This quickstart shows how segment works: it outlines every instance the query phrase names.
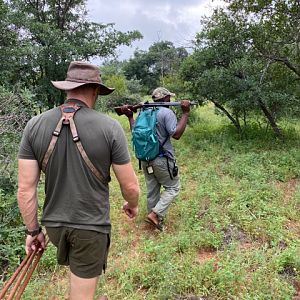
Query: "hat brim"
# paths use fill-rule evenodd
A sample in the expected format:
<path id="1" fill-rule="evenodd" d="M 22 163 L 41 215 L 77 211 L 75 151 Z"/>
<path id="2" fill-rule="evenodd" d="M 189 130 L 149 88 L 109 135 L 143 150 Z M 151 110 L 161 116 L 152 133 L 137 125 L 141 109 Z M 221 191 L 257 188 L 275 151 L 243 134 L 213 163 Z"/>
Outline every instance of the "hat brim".
<path id="1" fill-rule="evenodd" d="M 82 83 L 69 81 L 51 81 L 54 87 L 58 89 L 67 91 L 72 90 L 81 86 L 92 83 L 92 84 L 96 84 L 100 86 L 99 93 L 99 95 L 107 95 L 111 93 L 115 90 L 114 88 L 110 88 L 104 85 L 97 82 L 93 82 L 87 83 L 86 82 Z"/>

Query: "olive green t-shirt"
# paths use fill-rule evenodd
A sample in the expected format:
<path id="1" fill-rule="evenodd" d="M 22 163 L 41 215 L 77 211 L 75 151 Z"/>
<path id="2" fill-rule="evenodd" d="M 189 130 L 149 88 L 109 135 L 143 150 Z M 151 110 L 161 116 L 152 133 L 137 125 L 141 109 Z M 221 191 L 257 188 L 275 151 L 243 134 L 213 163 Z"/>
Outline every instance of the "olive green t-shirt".
<path id="1" fill-rule="evenodd" d="M 53 152 L 46 167 L 45 176 L 45 199 L 42 218 L 42 225 L 51 227 L 66 226 L 99 231 L 105 233 L 109 233 L 111 226 L 110 222 L 109 187 L 101 182 L 92 172 L 86 164 L 72 139 L 72 135 L 68 125 L 64 125 Z M 79 137 L 88 157 L 104 178 L 109 178 L 111 163 L 122 165 L 130 162 L 130 157 L 127 142 L 123 129 L 117 121 L 86 106 L 83 102 L 76 100 L 71 101 L 83 106 L 75 113 L 74 119 Z M 32 118 L 25 127 L 19 151 L 19 159 L 37 160 L 41 170 L 41 165 L 56 126 L 61 116 L 61 108 L 57 107 Z"/>

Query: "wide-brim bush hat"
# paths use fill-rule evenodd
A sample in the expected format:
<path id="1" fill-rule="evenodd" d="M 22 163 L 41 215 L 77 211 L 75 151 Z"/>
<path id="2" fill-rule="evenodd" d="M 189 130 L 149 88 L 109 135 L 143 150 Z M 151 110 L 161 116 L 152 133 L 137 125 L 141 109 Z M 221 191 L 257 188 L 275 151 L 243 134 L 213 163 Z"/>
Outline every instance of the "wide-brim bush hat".
<path id="1" fill-rule="evenodd" d="M 99 95 L 107 95 L 113 92 L 115 88 L 110 88 L 106 86 L 102 83 L 100 69 L 96 66 L 92 64 L 85 62 L 74 61 L 70 63 L 67 73 L 67 78 L 63 81 L 50 81 L 57 89 L 68 91 L 87 84 L 96 84 L 100 86 Z"/>
<path id="2" fill-rule="evenodd" d="M 170 91 L 163 87 L 159 87 L 155 89 L 152 93 L 152 98 L 154 101 L 159 100 L 165 97 L 166 96 L 175 96 L 175 94 L 170 92 Z"/>

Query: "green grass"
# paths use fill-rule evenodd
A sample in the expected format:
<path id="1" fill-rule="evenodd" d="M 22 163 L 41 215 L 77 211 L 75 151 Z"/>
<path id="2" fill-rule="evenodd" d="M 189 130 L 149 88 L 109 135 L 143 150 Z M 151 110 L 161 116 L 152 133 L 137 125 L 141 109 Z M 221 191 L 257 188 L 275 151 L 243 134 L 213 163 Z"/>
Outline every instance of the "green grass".
<path id="1" fill-rule="evenodd" d="M 123 201 L 116 181 L 114 177 L 110 186 L 111 194 L 112 244 L 109 257 L 109 266 L 106 273 L 99 282 L 97 295 L 107 294 L 112 299 L 132 300 L 147 299 L 188 299 L 193 296 L 206 299 L 293 299 L 300 284 L 300 144 L 300 122 L 292 123 L 286 122 L 281 124 L 285 135 L 285 142 L 277 141 L 271 132 L 260 128 L 254 124 L 245 129 L 243 137 L 239 136 L 223 117 L 214 115 L 212 107 L 208 106 L 197 109 L 192 118 L 196 123 L 191 123 L 180 141 L 174 141 L 181 177 L 182 191 L 168 213 L 165 232 L 161 233 L 154 231 L 143 221 L 146 215 L 146 192 L 143 175 L 138 169 L 138 161 L 132 159 L 139 178 L 142 191 L 139 216 L 132 222 L 121 211 Z M 68 273 L 66 268 L 56 266 L 55 261 L 55 249 L 51 246 L 44 255 L 38 269 L 25 292 L 24 299 L 66 299 L 68 291 Z M 128 135 L 129 145 L 132 152 L 128 125 L 126 117 L 118 117 Z"/>

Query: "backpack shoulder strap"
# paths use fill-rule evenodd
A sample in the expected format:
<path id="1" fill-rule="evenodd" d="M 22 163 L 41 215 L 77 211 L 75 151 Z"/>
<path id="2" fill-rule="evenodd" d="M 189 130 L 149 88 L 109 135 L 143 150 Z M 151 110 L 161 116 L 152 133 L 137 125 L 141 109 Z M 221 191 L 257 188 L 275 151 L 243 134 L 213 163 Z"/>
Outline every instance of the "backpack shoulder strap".
<path id="1" fill-rule="evenodd" d="M 92 172 L 102 183 L 107 184 L 111 180 L 106 180 L 94 165 L 89 158 L 78 136 L 77 131 L 73 117 L 69 119 L 71 132 L 72 132 L 73 141 L 74 141 L 83 159 Z"/>
<path id="2" fill-rule="evenodd" d="M 47 150 L 44 156 L 42 163 L 42 169 L 45 174 L 46 167 L 54 149 L 58 138 L 60 134 L 65 118 L 63 111 L 63 105 L 60 106 L 62 116 L 61 117 L 57 124 L 55 129 L 52 134 L 52 137 Z M 77 109 L 78 110 L 80 107 Z"/>
<path id="3" fill-rule="evenodd" d="M 106 180 L 93 164 L 87 155 L 82 144 L 78 135 L 76 126 L 74 120 L 74 116 L 76 112 L 80 109 L 80 106 L 74 103 L 67 103 L 69 104 L 64 104 L 60 106 L 62 116 L 57 125 L 52 135 L 52 138 L 49 145 L 43 160 L 42 164 L 42 168 L 43 172 L 45 172 L 47 164 L 54 149 L 58 138 L 60 134 L 63 125 L 69 125 L 72 134 L 72 138 L 76 145 L 78 150 L 86 164 L 90 169 L 95 176 L 104 184 L 108 184 L 110 179 Z"/>

